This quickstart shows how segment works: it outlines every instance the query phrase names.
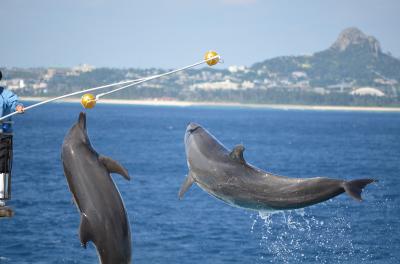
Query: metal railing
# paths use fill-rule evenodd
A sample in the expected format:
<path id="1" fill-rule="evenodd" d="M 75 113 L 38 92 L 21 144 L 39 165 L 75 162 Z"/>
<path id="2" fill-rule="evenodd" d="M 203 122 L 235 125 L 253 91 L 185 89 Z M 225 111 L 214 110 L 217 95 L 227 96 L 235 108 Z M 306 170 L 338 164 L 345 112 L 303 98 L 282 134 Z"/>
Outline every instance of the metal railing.
<path id="1" fill-rule="evenodd" d="M 11 173 L 12 169 L 13 149 L 13 134 L 11 129 L 12 121 L 2 121 L 0 128 L 0 200 L 11 200 Z"/>

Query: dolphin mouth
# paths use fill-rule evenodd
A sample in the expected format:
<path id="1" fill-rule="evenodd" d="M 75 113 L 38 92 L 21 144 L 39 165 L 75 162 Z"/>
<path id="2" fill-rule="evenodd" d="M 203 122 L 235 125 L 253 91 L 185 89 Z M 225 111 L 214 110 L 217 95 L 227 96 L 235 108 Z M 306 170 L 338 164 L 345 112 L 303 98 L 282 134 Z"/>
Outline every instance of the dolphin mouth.
<path id="1" fill-rule="evenodd" d="M 185 134 L 184 140 L 186 147 L 192 143 L 189 142 L 192 142 L 194 135 L 195 137 L 195 132 L 197 131 L 201 132 L 202 128 L 202 126 L 196 123 L 191 122 L 191 123 L 188 124 Z"/>
<path id="2" fill-rule="evenodd" d="M 188 127 L 187 125 L 186 133 L 190 134 L 192 133 L 201 127 L 201 126 L 195 123 L 189 123 Z"/>
<path id="3" fill-rule="evenodd" d="M 201 127 L 199 126 L 194 128 L 193 128 L 187 131 L 187 133 L 191 134 L 192 133 Z"/>
<path id="4" fill-rule="evenodd" d="M 187 146 L 189 142 L 193 132 L 197 130 L 197 129 L 201 127 L 198 124 L 194 123 L 189 123 L 187 127 L 184 139 L 185 145 Z"/>

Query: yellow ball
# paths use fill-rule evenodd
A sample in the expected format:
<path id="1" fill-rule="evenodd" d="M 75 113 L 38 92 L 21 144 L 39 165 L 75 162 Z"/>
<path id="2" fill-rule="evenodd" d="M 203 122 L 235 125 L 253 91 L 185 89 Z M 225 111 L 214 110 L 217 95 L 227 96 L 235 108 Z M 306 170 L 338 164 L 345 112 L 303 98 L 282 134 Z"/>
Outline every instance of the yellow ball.
<path id="1" fill-rule="evenodd" d="M 96 104 L 96 99 L 94 95 L 89 93 L 85 94 L 84 94 L 81 99 L 81 103 L 84 108 L 89 109 L 93 108 Z"/>
<path id="2" fill-rule="evenodd" d="M 207 51 L 205 55 L 205 60 L 208 60 L 206 63 L 210 66 L 216 65 L 219 61 L 219 57 L 215 58 L 211 60 L 209 60 L 208 59 L 218 56 L 218 53 L 214 51 Z"/>

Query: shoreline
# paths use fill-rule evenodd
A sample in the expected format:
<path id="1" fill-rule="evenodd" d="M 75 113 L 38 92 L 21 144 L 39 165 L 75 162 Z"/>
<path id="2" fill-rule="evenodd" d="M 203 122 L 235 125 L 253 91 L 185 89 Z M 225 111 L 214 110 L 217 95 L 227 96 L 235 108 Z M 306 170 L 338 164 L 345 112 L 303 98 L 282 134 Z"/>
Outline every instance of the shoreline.
<path id="1" fill-rule="evenodd" d="M 279 104 L 252 104 L 229 102 L 202 102 L 162 100 L 156 99 L 137 100 L 115 99 L 101 99 L 101 103 L 104 104 L 131 105 L 161 106 L 194 107 L 192 106 L 214 107 L 226 107 L 249 108 L 261 108 L 285 110 L 308 110 L 331 111 L 361 111 L 384 112 L 400 112 L 400 107 L 382 107 L 374 106 L 376 107 L 364 106 L 334 106 L 312 105 L 301 105 Z M 20 101 L 26 101 L 37 102 L 51 99 L 48 97 L 20 97 Z M 80 98 L 71 98 L 54 101 L 54 103 L 80 103 Z"/>

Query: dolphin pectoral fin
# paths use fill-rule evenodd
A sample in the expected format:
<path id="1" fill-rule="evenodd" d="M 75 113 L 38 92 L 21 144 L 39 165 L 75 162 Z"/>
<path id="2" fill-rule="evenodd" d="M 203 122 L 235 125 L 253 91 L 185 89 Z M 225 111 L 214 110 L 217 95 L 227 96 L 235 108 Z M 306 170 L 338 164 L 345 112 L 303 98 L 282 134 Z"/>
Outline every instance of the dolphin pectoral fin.
<path id="1" fill-rule="evenodd" d="M 86 249 L 87 243 L 87 242 L 91 240 L 90 229 L 89 221 L 88 221 L 87 217 L 83 212 L 81 215 L 81 220 L 79 230 L 80 241 L 82 246 Z"/>
<path id="2" fill-rule="evenodd" d="M 118 162 L 108 157 L 104 156 L 99 156 L 99 160 L 106 168 L 110 173 L 117 173 L 123 176 L 125 179 L 130 180 L 130 177 L 127 170 Z"/>
<path id="3" fill-rule="evenodd" d="M 243 153 L 245 149 L 246 148 L 242 145 L 240 144 L 235 146 L 229 155 L 232 159 L 236 160 L 243 164 L 245 164 L 246 163 L 244 159 Z"/>
<path id="4" fill-rule="evenodd" d="M 182 199 L 187 190 L 189 189 L 194 182 L 194 179 L 191 172 L 189 172 L 189 173 L 181 187 L 179 193 L 179 199 Z"/>
<path id="5" fill-rule="evenodd" d="M 349 196 L 358 201 L 362 201 L 361 193 L 364 187 L 369 184 L 376 181 L 373 179 L 357 179 L 359 180 L 354 180 L 345 182 L 343 183 L 343 187 L 345 191 Z"/>

